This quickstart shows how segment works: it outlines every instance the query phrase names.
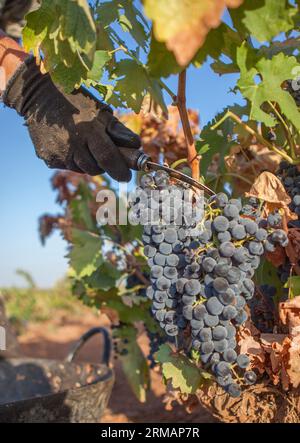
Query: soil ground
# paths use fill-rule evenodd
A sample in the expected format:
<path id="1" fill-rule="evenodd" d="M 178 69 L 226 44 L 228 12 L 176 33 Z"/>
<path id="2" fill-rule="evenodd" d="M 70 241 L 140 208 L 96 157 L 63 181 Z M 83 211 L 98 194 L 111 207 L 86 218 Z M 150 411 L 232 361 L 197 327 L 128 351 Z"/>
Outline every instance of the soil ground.
<path id="1" fill-rule="evenodd" d="M 116 379 L 109 405 L 101 422 L 112 423 L 125 423 L 130 422 L 135 423 L 139 422 L 150 423 L 178 422 L 183 423 L 211 423 L 216 421 L 206 410 L 199 406 L 193 413 L 189 414 L 179 405 L 175 406 L 172 412 L 165 411 L 162 400 L 165 389 L 158 374 L 151 370 L 152 391 L 148 395 L 147 402 L 143 405 L 137 400 L 131 390 L 123 373 L 119 362 L 115 361 L 114 366 Z M 82 334 L 91 328 L 100 325 L 107 326 L 107 317 L 98 317 L 89 312 L 81 316 L 67 314 L 58 312 L 54 318 L 42 323 L 29 323 L 25 331 L 19 338 L 22 354 L 31 357 L 62 359 L 66 356 L 70 348 Z M 93 363 L 98 363 L 101 355 L 101 345 L 100 338 L 96 336 L 87 343 L 78 356 L 78 360 L 87 361 Z M 145 338 L 141 337 L 141 347 L 147 346 Z"/>

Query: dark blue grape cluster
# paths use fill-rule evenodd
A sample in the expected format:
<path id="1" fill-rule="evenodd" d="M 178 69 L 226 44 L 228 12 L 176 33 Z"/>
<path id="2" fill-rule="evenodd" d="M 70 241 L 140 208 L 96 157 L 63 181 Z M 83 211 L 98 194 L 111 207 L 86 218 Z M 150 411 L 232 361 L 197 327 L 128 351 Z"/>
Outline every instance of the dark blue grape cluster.
<path id="1" fill-rule="evenodd" d="M 179 225 L 146 225 L 143 231 L 144 251 L 150 267 L 151 286 L 147 290 L 147 296 L 152 302 L 152 313 L 167 336 L 174 338 L 179 347 L 198 353 L 203 366 L 213 372 L 218 383 L 233 397 L 241 394 L 240 379 L 235 380 L 232 374 L 232 367 L 245 371 L 249 365 L 249 358 L 245 355 L 238 355 L 235 330 L 247 320 L 247 302 L 252 299 L 255 289 L 252 278 L 265 251 L 265 244 L 271 234 L 260 224 L 258 210 L 250 202 L 252 218 L 245 215 L 250 208 L 244 210 L 239 199 L 228 199 L 227 194 L 219 193 L 205 203 L 205 215 L 203 219 Z M 244 384 L 255 383 L 256 374 L 247 370 L 244 374 Z M 156 176 L 151 176 L 151 189 L 162 186 L 156 183 Z M 145 186 L 147 190 L 150 179 L 144 179 Z M 164 187 L 170 186 L 170 180 L 165 180 Z M 187 334 L 191 343 L 186 347 Z"/>

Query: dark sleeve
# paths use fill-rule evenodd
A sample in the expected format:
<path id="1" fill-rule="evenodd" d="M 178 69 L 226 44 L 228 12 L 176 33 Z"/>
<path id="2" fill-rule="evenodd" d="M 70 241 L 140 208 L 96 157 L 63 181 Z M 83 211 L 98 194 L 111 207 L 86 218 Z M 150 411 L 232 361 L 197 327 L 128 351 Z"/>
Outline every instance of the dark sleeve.
<path id="1" fill-rule="evenodd" d="M 21 37 L 22 29 L 25 25 L 24 16 L 29 12 L 32 7 L 38 3 L 37 0 L 0 0 L 0 29 L 4 30 L 8 35 L 12 37 L 17 39 Z"/>

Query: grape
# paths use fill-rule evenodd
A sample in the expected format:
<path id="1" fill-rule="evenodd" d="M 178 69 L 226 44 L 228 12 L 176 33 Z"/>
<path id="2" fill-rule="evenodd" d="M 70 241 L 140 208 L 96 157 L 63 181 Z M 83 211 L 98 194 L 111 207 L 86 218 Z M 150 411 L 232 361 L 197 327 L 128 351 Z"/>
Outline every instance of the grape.
<path id="1" fill-rule="evenodd" d="M 226 377 L 224 376 L 230 375 L 231 369 L 230 371 L 230 366 L 227 362 L 223 361 L 222 361 L 218 363 L 217 362 L 215 369 L 216 374 L 221 377 Z"/>
<path id="2" fill-rule="evenodd" d="M 162 276 L 163 277 L 158 278 L 156 282 L 156 285 L 158 289 L 162 290 L 166 290 L 170 288 L 171 284 L 170 280 Z"/>
<path id="3" fill-rule="evenodd" d="M 264 241 L 265 240 L 266 240 L 268 234 L 266 230 L 262 228 L 259 228 L 256 233 L 255 236 L 256 240 L 258 240 L 260 242 Z"/>
<path id="4" fill-rule="evenodd" d="M 171 324 L 167 324 L 165 327 L 165 331 L 167 335 L 171 336 L 175 336 L 178 335 L 178 326 L 176 325 Z"/>
<path id="5" fill-rule="evenodd" d="M 180 260 L 178 256 L 174 254 L 172 254 L 166 257 L 166 262 L 168 266 L 173 266 L 177 267 L 179 263 Z"/>
<path id="6" fill-rule="evenodd" d="M 236 206 L 231 204 L 227 204 L 224 209 L 224 214 L 227 218 L 232 219 L 238 218 L 239 216 L 239 210 Z"/>
<path id="7" fill-rule="evenodd" d="M 155 184 L 159 187 L 164 187 L 168 185 L 169 181 L 169 177 L 167 172 L 165 171 L 160 170 L 158 171 L 157 171 L 154 177 Z"/>
<path id="8" fill-rule="evenodd" d="M 235 299 L 235 295 L 234 291 L 230 288 L 228 288 L 226 292 L 218 294 L 218 298 L 223 305 L 229 305 L 233 303 Z"/>
<path id="9" fill-rule="evenodd" d="M 226 194 L 224 193 L 220 193 L 215 196 L 215 201 L 218 207 L 222 208 L 223 207 L 228 203 L 228 198 Z"/>
<path id="10" fill-rule="evenodd" d="M 151 277 L 156 279 L 162 277 L 163 273 L 163 267 L 158 265 L 154 265 L 151 269 L 151 274 L 150 272 Z"/>
<path id="11" fill-rule="evenodd" d="M 188 320 L 192 320 L 193 318 L 193 307 L 190 305 L 185 305 L 183 308 L 183 314 L 184 318 Z"/>
<path id="12" fill-rule="evenodd" d="M 243 247 L 240 247 L 236 249 L 233 256 L 234 260 L 238 263 L 243 263 L 247 260 L 248 256 L 247 249 Z"/>
<path id="13" fill-rule="evenodd" d="M 189 295 L 196 295 L 200 293 L 201 287 L 201 286 L 198 280 L 193 279 L 188 281 L 187 281 L 185 285 L 185 292 Z"/>
<path id="14" fill-rule="evenodd" d="M 238 283 L 239 282 L 241 277 L 241 273 L 239 269 L 235 267 L 233 267 L 228 270 L 227 277 L 228 282 L 232 284 L 234 283 Z"/>
<path id="15" fill-rule="evenodd" d="M 251 220 L 247 220 L 245 224 L 245 229 L 247 233 L 251 235 L 255 235 L 256 234 L 258 230 L 258 224 Z"/>
<path id="16" fill-rule="evenodd" d="M 244 298 L 242 296 L 238 295 L 236 298 L 236 302 L 235 305 L 237 309 L 241 309 L 245 306 L 246 302 Z"/>
<path id="17" fill-rule="evenodd" d="M 153 234 L 152 237 L 152 241 L 157 244 L 158 244 L 162 243 L 164 239 L 164 234 L 162 233 L 158 233 L 160 234 Z"/>
<path id="18" fill-rule="evenodd" d="M 172 246 L 169 244 L 165 242 L 161 242 L 163 243 L 160 243 L 159 248 L 159 252 L 162 254 L 167 255 L 171 254 L 172 250 Z"/>
<path id="19" fill-rule="evenodd" d="M 166 256 L 160 253 L 158 253 L 154 256 L 153 260 L 155 264 L 160 266 L 164 266 L 166 262 Z"/>
<path id="20" fill-rule="evenodd" d="M 218 316 L 214 316 L 209 314 L 206 314 L 203 319 L 206 326 L 211 327 L 217 326 L 219 322 L 219 320 Z"/>
<path id="21" fill-rule="evenodd" d="M 196 351 L 199 351 L 201 347 L 201 342 L 199 340 L 195 339 L 194 341 L 193 339 L 192 346 Z"/>
<path id="22" fill-rule="evenodd" d="M 155 256 L 156 252 L 156 248 L 152 247 L 154 246 L 146 245 L 144 248 L 144 253 L 146 257 L 151 258 Z"/>
<path id="23" fill-rule="evenodd" d="M 249 366 L 250 362 L 249 357 L 245 354 L 240 354 L 237 358 L 237 363 L 239 367 L 245 369 Z"/>
<path id="24" fill-rule="evenodd" d="M 199 338 L 201 342 L 211 341 L 212 339 L 212 333 L 211 328 L 202 328 L 199 334 Z"/>
<path id="25" fill-rule="evenodd" d="M 246 383 L 246 384 L 251 385 L 255 383 L 257 379 L 257 377 L 254 371 L 246 371 L 244 375 L 244 379 Z"/>
<path id="26" fill-rule="evenodd" d="M 210 297 L 206 303 L 206 308 L 209 314 L 217 316 L 222 313 L 224 307 L 219 301 L 217 297 Z"/>
<path id="27" fill-rule="evenodd" d="M 171 324 L 175 322 L 176 321 L 176 317 L 177 315 L 175 311 L 171 310 L 169 310 L 165 315 L 164 321 L 167 323 Z"/>
<path id="28" fill-rule="evenodd" d="M 227 339 L 229 340 L 233 338 L 235 338 L 236 330 L 234 326 L 231 325 L 233 324 L 230 324 L 226 326 L 227 335 Z"/>
<path id="29" fill-rule="evenodd" d="M 214 347 L 215 351 L 222 353 L 223 352 L 227 349 L 228 345 L 228 344 L 227 340 L 223 339 L 224 340 L 216 340 L 212 343 L 214 343 Z"/>
<path id="30" fill-rule="evenodd" d="M 159 310 L 164 309 L 165 307 L 165 303 L 160 302 L 156 301 L 155 302 L 154 300 L 152 305 L 154 309 Z"/>
<path id="31" fill-rule="evenodd" d="M 237 311 L 235 307 L 230 305 L 226 306 L 225 306 L 223 310 L 222 315 L 225 320 L 230 320 L 234 319 L 237 314 Z"/>
<path id="32" fill-rule="evenodd" d="M 181 299 L 182 303 L 186 305 L 193 305 L 195 303 L 196 299 L 196 297 L 194 296 L 184 294 Z"/>
<path id="33" fill-rule="evenodd" d="M 235 319 L 235 322 L 240 325 L 245 323 L 248 317 L 247 312 L 242 309 L 240 310 L 239 310 L 237 314 L 234 319 Z"/>
<path id="34" fill-rule="evenodd" d="M 226 279 L 221 277 L 217 277 L 217 278 L 213 280 L 213 287 L 217 292 L 221 293 L 226 291 L 229 287 L 229 285 Z"/>
<path id="35" fill-rule="evenodd" d="M 176 279 L 178 274 L 177 271 L 176 267 L 172 267 L 166 266 L 164 269 L 164 276 L 171 280 Z"/>
<path id="36" fill-rule="evenodd" d="M 164 291 L 159 291 L 159 290 L 154 292 L 154 300 L 160 303 L 165 303 L 168 297 L 167 298 L 167 293 Z"/>
<path id="37" fill-rule="evenodd" d="M 223 376 L 225 377 L 219 376 L 216 377 L 217 382 L 220 386 L 225 387 L 231 384 L 232 384 L 233 380 L 231 374 L 227 374 L 229 375 Z"/>
<path id="38" fill-rule="evenodd" d="M 199 330 L 203 328 L 204 326 L 204 324 L 202 320 L 200 320 L 192 319 L 190 322 L 191 327 L 194 329 L 199 329 Z"/>
<path id="39" fill-rule="evenodd" d="M 270 213 L 267 218 L 267 222 L 270 227 L 275 228 L 281 225 L 282 219 L 281 215 L 278 213 Z"/>
<path id="40" fill-rule="evenodd" d="M 215 274 L 219 276 L 219 277 L 223 277 L 227 276 L 228 272 L 229 272 L 230 266 L 227 264 L 220 262 L 215 266 L 214 270 Z"/>
<path id="41" fill-rule="evenodd" d="M 208 257 L 204 259 L 202 263 L 202 268 L 203 268 L 205 272 L 212 272 L 217 263 L 212 257 Z"/>
<path id="42" fill-rule="evenodd" d="M 201 353 L 206 354 L 211 354 L 214 350 L 214 343 L 211 341 L 206 341 L 201 343 Z"/>
<path id="43" fill-rule="evenodd" d="M 181 278 L 177 280 L 176 284 L 176 288 L 179 293 L 182 294 L 184 293 L 185 284 L 189 281 L 188 280 L 184 278 Z"/>
<path id="44" fill-rule="evenodd" d="M 157 310 L 155 314 L 156 319 L 160 322 L 163 322 L 165 318 L 166 312 L 168 312 L 164 309 L 159 309 L 161 310 Z"/>
<path id="45" fill-rule="evenodd" d="M 149 174 L 146 174 L 141 177 L 140 182 L 141 187 L 151 187 L 154 183 L 154 181 L 153 176 Z"/>
<path id="46" fill-rule="evenodd" d="M 240 225 L 237 225 L 233 227 L 231 233 L 233 238 L 237 240 L 241 240 L 245 238 L 246 236 L 246 231 L 244 226 Z"/>
<path id="47" fill-rule="evenodd" d="M 227 336 L 227 331 L 225 327 L 220 325 L 219 325 L 215 327 L 212 332 L 212 335 L 215 340 L 221 340 L 226 338 Z"/>
<path id="48" fill-rule="evenodd" d="M 241 394 L 241 389 L 239 385 L 235 383 L 233 383 L 227 386 L 227 391 L 232 397 L 236 398 L 240 396 Z"/>
<path id="49" fill-rule="evenodd" d="M 254 241 L 250 241 L 248 247 L 251 254 L 255 255 L 259 255 L 259 256 L 263 254 L 264 253 L 264 249 L 262 244 L 258 242 Z"/>
<path id="50" fill-rule="evenodd" d="M 196 305 L 193 310 L 193 314 L 195 318 L 195 319 L 199 320 L 203 320 L 205 315 L 207 314 L 207 312 L 206 307 L 202 304 L 198 305 Z"/>
<path id="51" fill-rule="evenodd" d="M 175 228 L 169 228 L 165 230 L 164 234 L 164 238 L 166 242 L 171 244 L 176 242 L 178 239 L 177 232 Z"/>
<path id="52" fill-rule="evenodd" d="M 229 226 L 229 222 L 227 218 L 223 216 L 218 216 L 214 219 L 213 224 L 214 229 L 218 232 L 224 232 L 228 230 Z"/>
<path id="53" fill-rule="evenodd" d="M 273 252 L 275 251 L 275 247 L 273 243 L 272 243 L 268 240 L 266 240 L 264 244 L 265 250 L 268 252 Z"/>
<path id="54" fill-rule="evenodd" d="M 218 233 L 217 237 L 218 239 L 221 243 L 228 242 L 232 239 L 231 235 L 229 231 L 224 231 L 226 232 L 222 232 Z"/>
<path id="55" fill-rule="evenodd" d="M 231 257 L 234 255 L 235 251 L 235 247 L 233 243 L 229 242 L 225 242 L 221 244 L 219 248 L 220 254 L 224 257 Z"/>
<path id="56" fill-rule="evenodd" d="M 223 357 L 226 362 L 231 363 L 235 362 L 237 358 L 237 354 L 235 350 L 230 348 L 227 348 L 223 353 Z"/>

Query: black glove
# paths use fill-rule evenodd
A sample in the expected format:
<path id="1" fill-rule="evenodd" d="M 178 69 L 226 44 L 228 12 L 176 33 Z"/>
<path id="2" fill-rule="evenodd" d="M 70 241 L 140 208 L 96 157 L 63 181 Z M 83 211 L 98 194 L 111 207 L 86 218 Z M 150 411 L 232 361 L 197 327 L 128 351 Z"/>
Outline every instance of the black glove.
<path id="1" fill-rule="evenodd" d="M 130 181 L 131 173 L 117 147 L 134 148 L 138 149 L 141 145 L 140 138 L 114 117 L 110 108 L 96 99 L 82 88 L 69 95 L 62 92 L 55 85 L 48 74 L 42 75 L 34 60 L 31 56 L 21 66 L 10 80 L 3 96 L 3 102 L 8 106 L 16 109 L 21 116 L 25 117 L 28 128 L 38 156 L 45 161 L 50 168 L 66 169 L 91 175 L 97 175 L 105 171 L 115 179 L 119 181 Z"/>

